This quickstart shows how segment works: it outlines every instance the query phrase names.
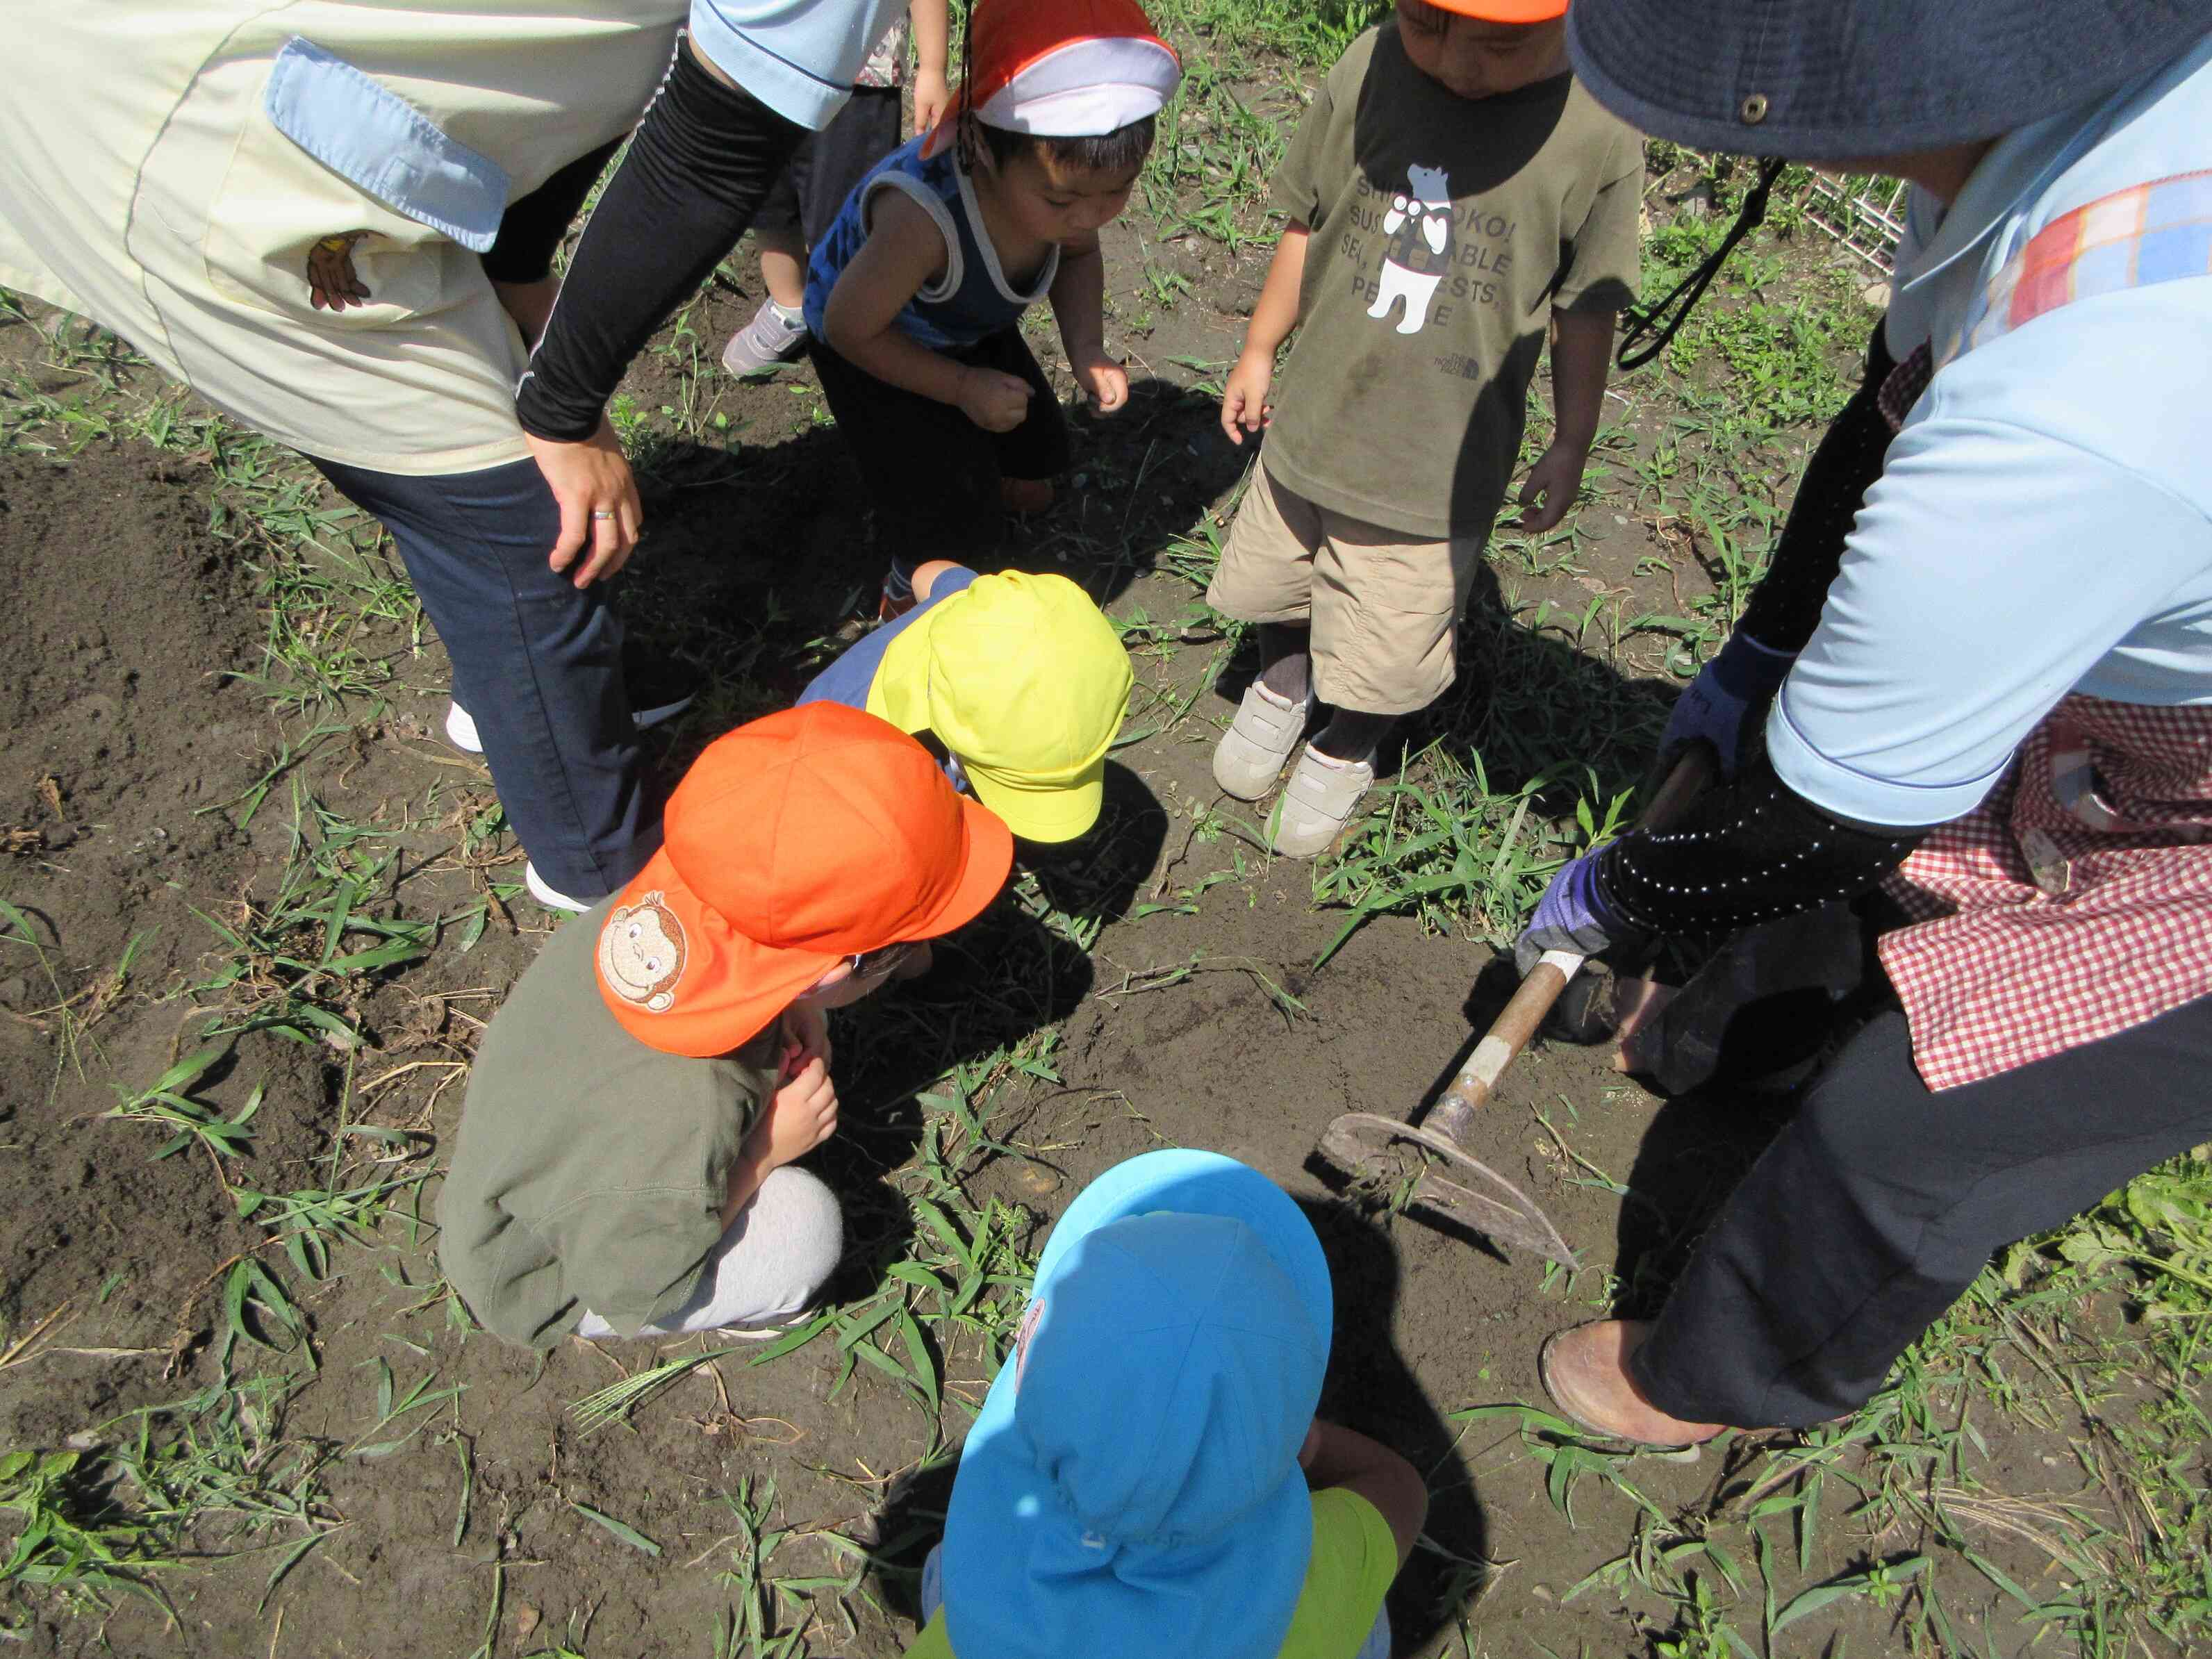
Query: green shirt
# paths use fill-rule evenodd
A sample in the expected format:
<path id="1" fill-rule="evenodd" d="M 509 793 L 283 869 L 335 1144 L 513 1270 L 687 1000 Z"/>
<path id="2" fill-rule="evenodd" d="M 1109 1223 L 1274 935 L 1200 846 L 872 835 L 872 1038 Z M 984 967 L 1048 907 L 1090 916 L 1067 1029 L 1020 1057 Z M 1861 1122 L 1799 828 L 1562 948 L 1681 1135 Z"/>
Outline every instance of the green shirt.
<path id="1" fill-rule="evenodd" d="M 1322 507 L 1419 538 L 1486 537 L 1516 463 L 1528 394 L 1553 310 L 1614 312 L 1633 299 L 1643 174 L 1641 141 L 1565 74 L 1506 94 L 1472 100 L 1449 92 L 1409 62 L 1393 20 L 1357 40 L 1320 88 L 1273 185 L 1274 205 L 1312 232 L 1303 270 L 1298 333 L 1276 388 L 1264 456 L 1272 479 Z"/>
<path id="2" fill-rule="evenodd" d="M 471 1072 L 457 1146 L 438 1204 L 441 1265 L 477 1320 L 501 1337 L 540 1347 L 553 1346 L 590 1310 L 625 1335 L 680 1306 L 696 1287 L 704 1258 L 720 1238 L 731 1170 L 762 1103 L 772 1096 L 782 1041 L 781 1020 L 734 1056 L 702 1060 L 663 1054 L 628 1034 L 605 1006 L 597 983 L 593 950 L 611 899 L 562 925 L 510 994 L 487 1030 Z"/>
<path id="3" fill-rule="evenodd" d="M 1354 1659 L 1369 1635 L 1399 1567 L 1395 1541 L 1386 1520 L 1369 1500 L 1347 1488 L 1335 1487 L 1312 1493 L 1313 1545 L 1302 1592 L 1279 1659 Z M 941 1607 L 906 1651 L 905 1659 L 954 1659 Z"/>

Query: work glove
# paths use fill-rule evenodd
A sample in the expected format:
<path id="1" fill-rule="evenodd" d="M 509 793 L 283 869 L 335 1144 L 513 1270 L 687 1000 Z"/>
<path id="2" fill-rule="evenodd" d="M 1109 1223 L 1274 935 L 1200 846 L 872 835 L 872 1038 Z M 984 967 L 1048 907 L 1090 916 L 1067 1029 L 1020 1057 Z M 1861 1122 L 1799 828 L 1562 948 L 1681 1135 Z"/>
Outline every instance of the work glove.
<path id="1" fill-rule="evenodd" d="M 1688 743 L 1703 740 L 1713 746 L 1723 777 L 1734 778 L 1747 726 L 1754 713 L 1763 713 L 1793 665 L 1796 653 L 1774 650 L 1738 629 L 1702 670 L 1674 705 L 1661 744 L 1662 759 L 1669 761 Z"/>
<path id="2" fill-rule="evenodd" d="M 1525 977 L 1546 951 L 1567 950 L 1589 957 L 1632 936 L 1635 930 L 1618 917 L 1604 896 L 1597 878 L 1598 850 L 1576 858 L 1555 873 L 1530 922 L 1516 940 L 1516 958 L 1520 971 Z"/>

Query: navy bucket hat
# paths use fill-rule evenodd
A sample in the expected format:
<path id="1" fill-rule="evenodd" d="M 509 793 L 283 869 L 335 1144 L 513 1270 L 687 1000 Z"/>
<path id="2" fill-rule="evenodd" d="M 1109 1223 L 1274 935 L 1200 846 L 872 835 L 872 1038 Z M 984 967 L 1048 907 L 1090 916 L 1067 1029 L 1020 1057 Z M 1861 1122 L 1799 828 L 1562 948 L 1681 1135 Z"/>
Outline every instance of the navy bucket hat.
<path id="1" fill-rule="evenodd" d="M 1568 14 L 1568 44 L 1576 76 L 1607 109 L 1645 132 L 1698 148 L 1809 161 L 1851 161 L 1986 139 L 2106 95 L 2175 58 L 2212 29 L 2212 8 L 2203 0 L 1575 0 Z"/>

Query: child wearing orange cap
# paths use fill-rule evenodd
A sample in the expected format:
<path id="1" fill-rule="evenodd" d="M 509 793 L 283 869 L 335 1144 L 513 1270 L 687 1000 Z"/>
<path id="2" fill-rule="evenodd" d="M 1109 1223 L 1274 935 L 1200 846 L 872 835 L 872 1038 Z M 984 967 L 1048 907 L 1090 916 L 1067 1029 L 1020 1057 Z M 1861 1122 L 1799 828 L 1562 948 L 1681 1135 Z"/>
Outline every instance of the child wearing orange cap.
<path id="1" fill-rule="evenodd" d="M 910 960 L 914 945 L 958 928 L 987 906 L 1009 873 L 1012 840 L 995 815 L 957 793 L 925 748 L 879 718 L 826 702 L 771 715 L 725 735 L 701 756 L 667 803 L 665 847 L 625 890 L 559 929 L 489 1024 L 472 1070 L 459 1141 L 439 1205 L 441 1263 L 480 1323 L 506 1340 L 545 1348 L 568 1334 L 599 1337 L 773 1328 L 813 1302 L 842 1254 L 838 1200 L 819 1180 L 792 1165 L 836 1129 L 825 1013 L 872 993 Z"/>
<path id="2" fill-rule="evenodd" d="M 939 125 L 882 161 L 855 189 L 811 257 L 805 309 L 811 357 L 837 425 L 854 450 L 883 522 L 899 528 L 878 614 L 895 617 L 911 606 L 914 570 L 933 557 L 960 558 L 997 535 L 1005 507 L 1036 511 L 1051 501 L 1051 480 L 1067 466 L 1067 437 L 1053 390 L 1018 331 L 1025 310 L 1049 298 L 1075 380 L 1097 409 L 1111 412 L 1127 402 L 1127 374 L 1104 349 L 1099 228 L 1121 212 L 1152 144 L 1154 118 L 1180 80 L 1180 63 L 1133 0 L 976 0 L 969 15 L 964 83 Z"/>
<path id="3" fill-rule="evenodd" d="M 1516 464 L 1529 386 L 1548 330 L 1556 414 L 1554 437 L 1518 492 L 1523 531 L 1549 530 L 1575 500 L 1602 408 L 1615 313 L 1633 297 L 1643 171 L 1640 139 L 1575 83 L 1565 54 L 1565 0 L 1398 0 L 1395 15 L 1356 40 L 1319 89 L 1273 185 L 1287 223 L 1224 395 L 1222 426 L 1234 442 L 1266 428 L 1265 447 L 1207 594 L 1217 611 L 1260 625 L 1262 667 L 1215 754 L 1215 780 L 1227 793 L 1253 801 L 1267 796 L 1322 702 L 1334 710 L 1302 752 L 1269 828 L 1277 852 L 1308 857 L 1331 845 L 1374 778 L 1373 757 L 1399 717 L 1431 703 L 1455 678 L 1455 631 Z M 1298 337 L 1275 385 L 1275 355 L 1295 328 Z"/>

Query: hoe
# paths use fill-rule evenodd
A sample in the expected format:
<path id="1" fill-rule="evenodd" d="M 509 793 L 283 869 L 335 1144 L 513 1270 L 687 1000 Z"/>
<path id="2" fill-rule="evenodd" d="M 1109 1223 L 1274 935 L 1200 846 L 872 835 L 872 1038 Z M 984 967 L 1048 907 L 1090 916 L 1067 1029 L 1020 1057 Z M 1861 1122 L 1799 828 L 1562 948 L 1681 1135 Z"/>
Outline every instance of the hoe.
<path id="1" fill-rule="evenodd" d="M 1408 1207 L 1426 1208 L 1506 1246 L 1520 1246 L 1573 1269 L 1577 1258 L 1546 1213 L 1523 1190 L 1466 1151 L 1479 1112 L 1487 1104 L 1504 1071 L 1525 1047 L 1586 958 L 1574 951 L 1546 951 L 1478 1044 L 1454 1081 L 1428 1109 L 1401 1120 L 1360 1111 L 1334 1118 L 1317 1143 L 1320 1156 L 1362 1186 L 1416 1178 Z M 1639 828 L 1661 829 L 1674 822 L 1715 775 L 1711 750 L 1695 744 L 1676 763 L 1640 821 Z"/>

